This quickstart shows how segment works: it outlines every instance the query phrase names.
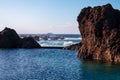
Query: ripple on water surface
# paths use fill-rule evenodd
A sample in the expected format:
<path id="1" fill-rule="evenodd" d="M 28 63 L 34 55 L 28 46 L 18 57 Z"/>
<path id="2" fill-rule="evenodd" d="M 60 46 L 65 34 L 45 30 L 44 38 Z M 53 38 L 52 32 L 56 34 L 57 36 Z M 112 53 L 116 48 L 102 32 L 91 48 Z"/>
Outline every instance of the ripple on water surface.
<path id="1" fill-rule="evenodd" d="M 74 51 L 67 50 L 53 49 L 13 49 L 3 50 L 1 48 L 0 53 L 0 80 L 119 80 L 120 78 L 120 67 L 116 65 L 101 64 L 99 63 L 88 61 L 83 61 L 78 58 L 77 59 L 76 53 L 78 52 Z"/>

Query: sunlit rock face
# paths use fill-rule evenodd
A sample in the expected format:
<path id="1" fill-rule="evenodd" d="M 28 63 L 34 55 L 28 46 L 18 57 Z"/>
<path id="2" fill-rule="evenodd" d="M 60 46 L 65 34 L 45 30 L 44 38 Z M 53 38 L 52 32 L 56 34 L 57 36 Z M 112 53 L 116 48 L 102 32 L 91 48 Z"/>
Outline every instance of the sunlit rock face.
<path id="1" fill-rule="evenodd" d="M 114 8 L 109 4 L 106 4 L 106 5 L 94 7 L 93 8 L 89 7 L 82 9 L 77 19 L 79 25 L 79 29 L 82 37 L 82 40 L 80 48 L 79 47 L 78 57 L 85 59 L 98 60 L 105 62 L 110 62 L 116 63 L 120 62 L 120 11 L 116 9 L 112 9 Z"/>
<path id="2" fill-rule="evenodd" d="M 0 48 L 38 48 L 41 46 L 32 38 L 25 38 L 21 39 L 18 35 L 14 29 L 6 28 L 4 30 L 0 32 Z"/>

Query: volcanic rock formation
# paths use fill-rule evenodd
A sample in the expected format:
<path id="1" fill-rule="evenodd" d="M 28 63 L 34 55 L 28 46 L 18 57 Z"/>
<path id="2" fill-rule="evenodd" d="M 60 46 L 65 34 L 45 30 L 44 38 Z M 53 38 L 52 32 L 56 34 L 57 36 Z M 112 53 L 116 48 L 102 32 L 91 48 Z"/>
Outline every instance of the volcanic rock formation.
<path id="1" fill-rule="evenodd" d="M 80 46 L 81 48 L 81 43 L 76 43 L 78 44 L 73 44 L 69 46 L 64 47 L 63 49 L 74 50 L 79 50 Z"/>
<path id="2" fill-rule="evenodd" d="M 93 8 L 89 7 L 82 9 L 77 19 L 79 25 L 79 29 L 82 37 L 81 45 L 79 47 L 78 57 L 82 58 L 83 59 L 98 60 L 104 62 L 116 63 L 120 63 L 120 11 L 116 9 L 112 9 L 114 8 L 110 5 L 112 4 L 106 4 L 106 5 L 94 7 Z M 72 49 L 74 47 L 73 45 Z M 68 50 L 70 48 L 69 46 Z"/>
<path id="3" fill-rule="evenodd" d="M 106 5 L 95 7 L 93 8 L 89 7 L 82 9 L 82 10 L 79 15 L 77 19 L 77 20 L 79 24 L 79 28 L 82 38 L 81 47 L 79 49 L 78 56 L 84 59 L 87 59 L 100 60 L 104 62 L 111 62 L 115 63 L 120 62 L 120 11 L 115 9 L 114 10 L 110 3 Z"/>
<path id="4" fill-rule="evenodd" d="M 22 39 L 22 43 L 21 47 L 24 48 L 39 48 L 41 46 L 31 37 L 25 37 Z"/>
<path id="5" fill-rule="evenodd" d="M 25 38 L 21 39 L 18 35 L 14 29 L 6 28 L 4 30 L 0 32 L 0 48 L 38 48 L 41 46 L 32 38 Z"/>

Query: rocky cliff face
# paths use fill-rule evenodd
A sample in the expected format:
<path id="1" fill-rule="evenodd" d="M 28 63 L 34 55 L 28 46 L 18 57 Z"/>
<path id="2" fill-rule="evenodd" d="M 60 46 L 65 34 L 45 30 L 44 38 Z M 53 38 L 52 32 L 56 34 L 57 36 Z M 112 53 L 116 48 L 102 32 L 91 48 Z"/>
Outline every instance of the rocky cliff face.
<path id="1" fill-rule="evenodd" d="M 98 6 L 93 8 L 89 7 L 82 9 L 82 10 L 79 15 L 77 19 L 79 25 L 79 29 L 82 37 L 82 40 L 81 45 L 79 49 L 78 56 L 84 59 L 88 59 L 99 60 L 105 62 L 111 62 L 116 63 L 120 62 L 120 11 L 115 9 L 109 4 L 106 5 L 100 6 Z"/>
<path id="2" fill-rule="evenodd" d="M 4 30 L 0 32 L 0 48 L 38 48 L 41 46 L 32 38 L 25 38 L 21 39 L 18 35 L 15 30 L 9 28 L 5 28 Z"/>

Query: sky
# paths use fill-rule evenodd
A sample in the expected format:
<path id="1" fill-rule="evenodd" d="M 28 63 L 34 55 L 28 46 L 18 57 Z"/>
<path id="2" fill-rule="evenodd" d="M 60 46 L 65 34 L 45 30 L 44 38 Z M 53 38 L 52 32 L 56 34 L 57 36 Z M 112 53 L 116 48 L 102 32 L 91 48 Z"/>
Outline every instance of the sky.
<path id="1" fill-rule="evenodd" d="M 12 28 L 16 30 L 19 34 L 44 34 L 48 33 L 65 34 L 79 34 L 77 19 L 77 17 L 79 14 L 82 8 L 90 6 L 98 6 L 103 5 L 108 3 L 112 4 L 113 8 L 118 9 L 120 9 L 120 0 L 0 0 L 0 31 L 4 29 L 6 27 Z"/>

